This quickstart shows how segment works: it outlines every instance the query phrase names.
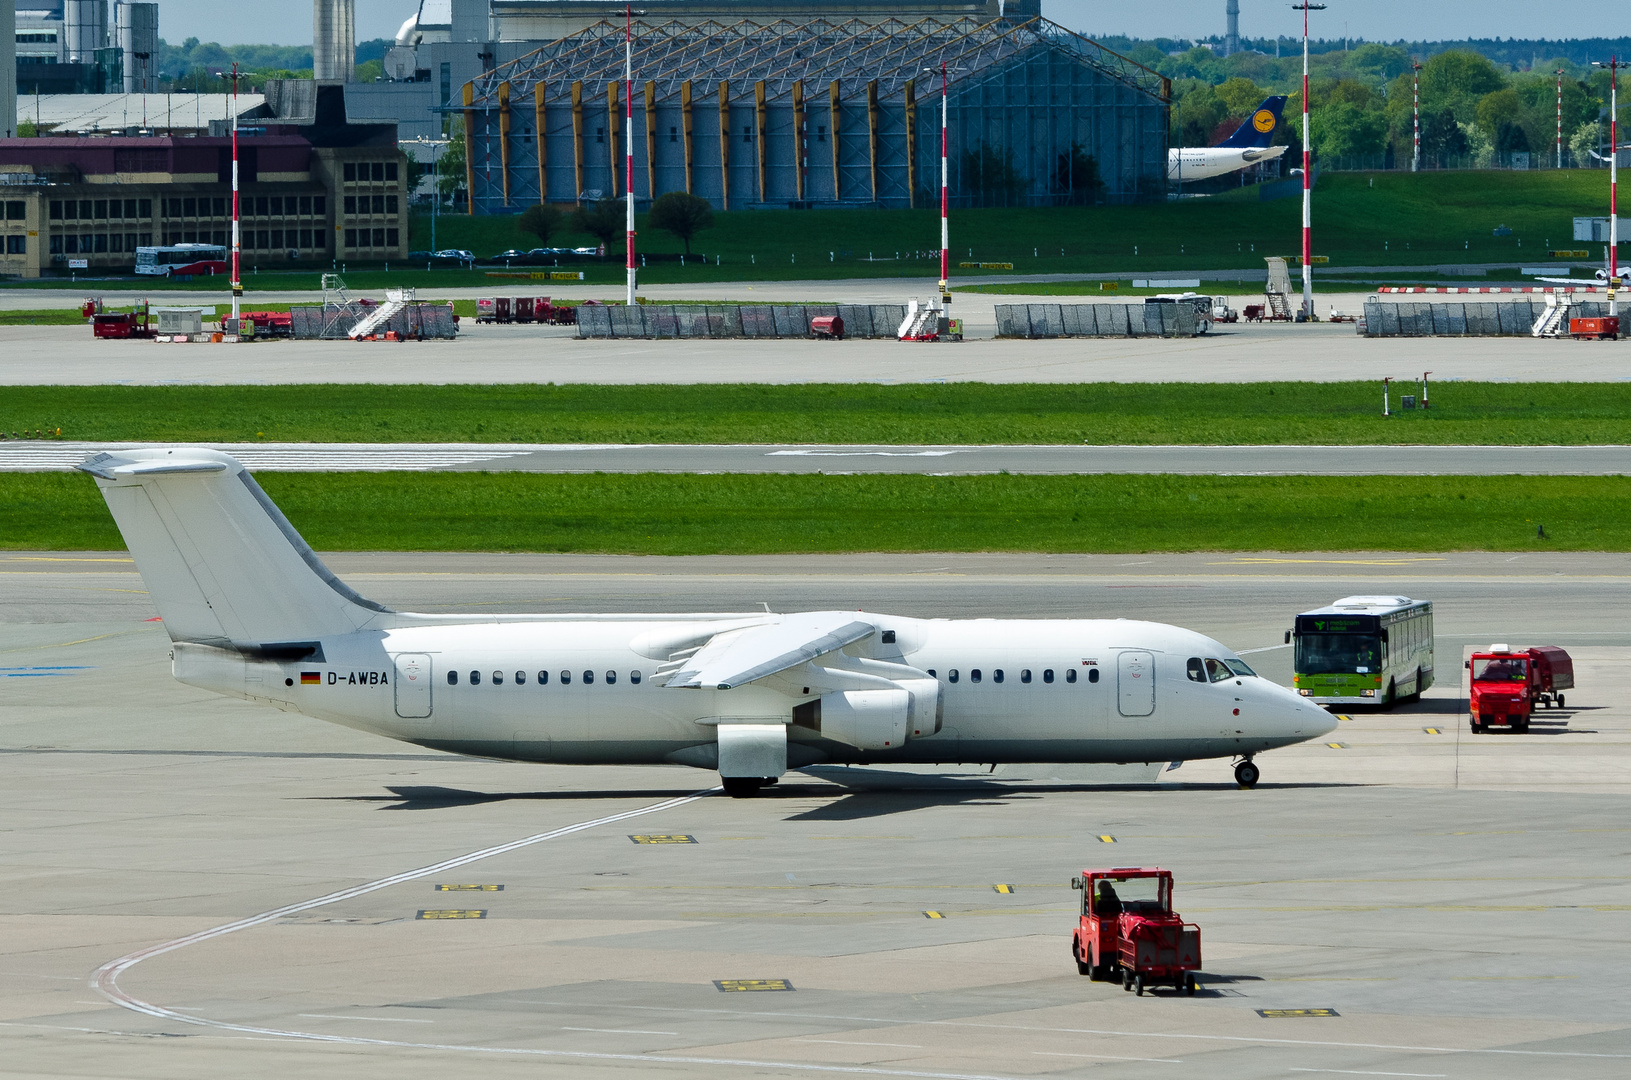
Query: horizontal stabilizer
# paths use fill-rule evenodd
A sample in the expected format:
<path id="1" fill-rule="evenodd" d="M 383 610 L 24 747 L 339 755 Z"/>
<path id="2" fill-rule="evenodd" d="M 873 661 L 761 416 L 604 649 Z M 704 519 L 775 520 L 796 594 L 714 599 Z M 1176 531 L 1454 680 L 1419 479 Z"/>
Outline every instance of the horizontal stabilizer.
<path id="1" fill-rule="evenodd" d="M 872 635 L 877 629 L 871 622 L 856 619 L 852 612 L 814 612 L 788 616 L 779 622 L 724 634 L 713 639 L 682 663 L 681 670 L 667 680 L 667 687 L 731 689 L 805 663 Z"/>

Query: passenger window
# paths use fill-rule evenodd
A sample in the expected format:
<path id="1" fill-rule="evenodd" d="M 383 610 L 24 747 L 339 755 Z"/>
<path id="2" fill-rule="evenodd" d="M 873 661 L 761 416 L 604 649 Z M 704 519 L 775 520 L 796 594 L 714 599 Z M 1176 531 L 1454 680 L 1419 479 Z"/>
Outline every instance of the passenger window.
<path id="1" fill-rule="evenodd" d="M 959 673 L 957 669 L 950 669 L 948 672 L 948 681 L 954 684 L 959 681 Z"/>
<path id="2" fill-rule="evenodd" d="M 1032 680 L 1032 673 L 1030 669 L 1022 669 L 1020 675 L 1020 679 L 1023 684 L 1029 684 Z"/>
<path id="3" fill-rule="evenodd" d="M 567 670 L 562 670 L 559 677 L 561 685 L 569 685 L 571 682 L 571 673 Z"/>
<path id="4" fill-rule="evenodd" d="M 993 672 L 993 682 L 999 684 L 1004 682 L 1004 671 L 1001 669 L 995 669 Z"/>
<path id="5" fill-rule="evenodd" d="M 515 677 L 514 681 L 517 686 L 522 686 L 527 683 L 526 672 L 519 670 L 515 672 Z"/>
<path id="6" fill-rule="evenodd" d="M 935 669 L 926 669 L 926 673 L 931 677 L 937 677 L 937 673 Z"/>
<path id="7" fill-rule="evenodd" d="M 1052 684 L 1054 681 L 1054 673 L 1053 669 L 1045 669 L 1043 672 L 1043 682 L 1046 684 Z"/>
<path id="8" fill-rule="evenodd" d="M 503 672 L 495 670 L 492 674 L 492 683 L 495 685 L 502 685 L 504 678 Z"/>
<path id="9" fill-rule="evenodd" d="M 1097 667 L 1089 668 L 1088 675 L 1088 681 L 1091 683 L 1098 683 L 1100 680 L 1100 673 Z"/>
<path id="10" fill-rule="evenodd" d="M 980 683 L 982 680 L 982 673 L 981 669 L 971 669 L 970 674 L 970 678 L 972 683 Z"/>
<path id="11" fill-rule="evenodd" d="M 630 682 L 637 685 L 641 683 L 642 677 L 642 673 L 638 670 L 632 670 L 629 675 Z"/>
<path id="12" fill-rule="evenodd" d="M 1072 668 L 1065 671 L 1065 679 L 1067 683 L 1075 683 L 1077 680 L 1077 674 L 1076 669 Z"/>
<path id="13" fill-rule="evenodd" d="M 1207 672 L 1212 683 L 1223 682 L 1233 677 L 1232 673 L 1224 662 L 1217 659 L 1209 658 L 1205 661 Z"/>
<path id="14" fill-rule="evenodd" d="M 469 677 L 470 685 L 479 685 L 481 681 L 481 677 L 480 672 L 476 670 L 471 670 Z"/>
<path id="15" fill-rule="evenodd" d="M 536 675 L 537 683 L 540 685 L 547 685 L 549 680 L 549 675 L 547 670 L 539 670 Z"/>
<path id="16" fill-rule="evenodd" d="M 1203 662 L 1200 658 L 1191 657 L 1187 662 L 1187 674 L 1190 681 L 1204 683 L 1208 681 Z"/>
<path id="17" fill-rule="evenodd" d="M 585 685 L 593 684 L 594 680 L 594 674 L 592 670 L 585 670 L 582 676 L 582 680 Z"/>
<path id="18" fill-rule="evenodd" d="M 615 684 L 617 680 L 617 675 L 615 670 L 608 670 L 605 674 L 605 681 L 608 685 Z"/>
<path id="19" fill-rule="evenodd" d="M 449 670 L 447 674 L 447 683 L 450 685 L 458 685 L 458 674 L 456 670 Z"/>

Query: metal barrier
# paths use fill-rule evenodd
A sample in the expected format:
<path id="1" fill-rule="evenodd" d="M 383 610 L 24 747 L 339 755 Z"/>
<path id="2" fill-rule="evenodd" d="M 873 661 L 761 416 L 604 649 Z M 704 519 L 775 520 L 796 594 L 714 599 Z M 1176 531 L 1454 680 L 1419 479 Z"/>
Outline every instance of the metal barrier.
<path id="1" fill-rule="evenodd" d="M 311 340 L 345 340 L 349 330 L 380 307 L 353 301 L 348 303 L 291 307 L 291 338 Z M 410 303 L 374 331 L 379 337 L 393 331 L 405 339 L 451 339 L 457 337 L 457 327 L 449 304 Z"/>
<path id="2" fill-rule="evenodd" d="M 685 306 L 660 304 L 634 305 L 580 305 L 577 324 L 579 338 L 737 338 L 780 339 L 812 337 L 811 322 L 815 317 L 834 316 L 843 318 L 846 338 L 893 338 L 906 313 L 903 305 L 725 305 Z"/>
<path id="3" fill-rule="evenodd" d="M 1186 304 L 1090 304 L 1073 305 L 1041 304 L 995 306 L 998 337 L 1030 339 L 1072 337 L 1193 337 L 1199 332 L 1194 308 Z"/>
<path id="4" fill-rule="evenodd" d="M 1545 305 L 1527 299 L 1488 303 L 1459 303 L 1367 302 L 1361 330 L 1365 336 L 1378 338 L 1452 336 L 1528 336 Z M 1606 316 L 1608 306 L 1605 302 L 1574 302 L 1569 315 L 1577 319 Z"/>

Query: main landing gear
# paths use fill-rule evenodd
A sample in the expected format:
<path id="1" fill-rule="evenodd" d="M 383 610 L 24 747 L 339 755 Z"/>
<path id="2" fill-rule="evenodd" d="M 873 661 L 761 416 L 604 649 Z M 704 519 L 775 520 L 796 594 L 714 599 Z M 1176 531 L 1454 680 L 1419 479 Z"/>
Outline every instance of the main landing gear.
<path id="1" fill-rule="evenodd" d="M 1260 770 L 1248 756 L 1235 766 L 1235 777 L 1240 787 L 1244 789 L 1254 788 L 1260 779 Z"/>

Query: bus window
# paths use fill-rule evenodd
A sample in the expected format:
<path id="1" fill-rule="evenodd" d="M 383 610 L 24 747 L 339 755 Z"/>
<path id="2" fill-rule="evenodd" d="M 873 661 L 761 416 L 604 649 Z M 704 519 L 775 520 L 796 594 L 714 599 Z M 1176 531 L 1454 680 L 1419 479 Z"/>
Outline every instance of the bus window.
<path id="1" fill-rule="evenodd" d="M 1381 644 L 1377 636 L 1369 634 L 1302 633 L 1296 639 L 1296 671 L 1306 674 L 1370 673 L 1379 670 L 1381 655 Z"/>

